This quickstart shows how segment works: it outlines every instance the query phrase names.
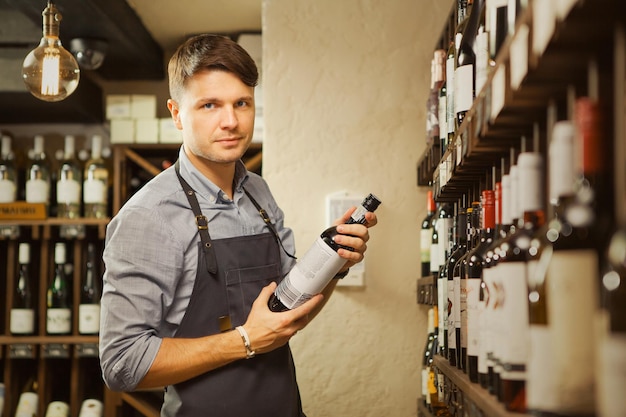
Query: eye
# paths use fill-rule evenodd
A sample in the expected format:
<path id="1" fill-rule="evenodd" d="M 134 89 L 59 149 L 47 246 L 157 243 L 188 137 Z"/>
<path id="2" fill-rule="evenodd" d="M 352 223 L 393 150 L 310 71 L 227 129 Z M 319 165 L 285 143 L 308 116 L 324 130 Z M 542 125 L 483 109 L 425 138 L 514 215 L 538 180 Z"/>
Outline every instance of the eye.
<path id="1" fill-rule="evenodd" d="M 236 107 L 240 108 L 249 107 L 250 105 L 249 101 L 245 100 L 240 100 L 236 103 Z"/>
<path id="2" fill-rule="evenodd" d="M 202 106 L 207 109 L 211 109 L 215 107 L 215 104 L 213 103 L 206 103 Z"/>

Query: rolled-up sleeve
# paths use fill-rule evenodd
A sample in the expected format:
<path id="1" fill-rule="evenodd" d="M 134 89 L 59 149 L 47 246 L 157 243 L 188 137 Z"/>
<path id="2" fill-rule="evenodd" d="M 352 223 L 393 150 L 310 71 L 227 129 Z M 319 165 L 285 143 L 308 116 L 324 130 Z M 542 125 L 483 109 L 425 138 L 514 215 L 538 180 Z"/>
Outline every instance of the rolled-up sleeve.
<path id="1" fill-rule="evenodd" d="M 173 303 L 178 282 L 184 274 L 184 249 L 177 241 L 168 223 L 161 218 L 159 213 L 143 207 L 129 207 L 118 214 L 107 227 L 105 248 L 103 256 L 105 267 L 101 305 L 100 360 L 104 379 L 110 389 L 118 391 L 132 391 L 148 372 L 160 347 L 163 335 L 171 334 L 178 323 L 168 323 L 167 314 Z"/>

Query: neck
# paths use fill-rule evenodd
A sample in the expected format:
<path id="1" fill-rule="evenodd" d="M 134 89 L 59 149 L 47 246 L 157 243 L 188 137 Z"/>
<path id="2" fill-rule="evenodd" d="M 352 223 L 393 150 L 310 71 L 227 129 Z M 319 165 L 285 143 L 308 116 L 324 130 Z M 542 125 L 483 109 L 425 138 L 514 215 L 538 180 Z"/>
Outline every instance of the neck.
<path id="1" fill-rule="evenodd" d="M 197 156 L 185 149 L 186 154 L 192 164 L 201 174 L 218 187 L 232 200 L 234 192 L 234 187 L 233 185 L 235 172 L 236 162 L 219 163 L 208 160 Z"/>

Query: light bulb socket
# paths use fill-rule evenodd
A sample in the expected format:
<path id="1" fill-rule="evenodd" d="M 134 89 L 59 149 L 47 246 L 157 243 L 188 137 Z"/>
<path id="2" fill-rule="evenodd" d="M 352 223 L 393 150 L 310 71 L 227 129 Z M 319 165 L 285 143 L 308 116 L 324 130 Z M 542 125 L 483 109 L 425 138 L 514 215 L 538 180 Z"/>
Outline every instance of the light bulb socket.
<path id="1" fill-rule="evenodd" d="M 47 37 L 51 36 L 59 38 L 60 27 L 60 23 L 62 19 L 62 16 L 52 1 L 48 1 L 47 6 L 42 12 L 43 22 L 43 35 Z"/>

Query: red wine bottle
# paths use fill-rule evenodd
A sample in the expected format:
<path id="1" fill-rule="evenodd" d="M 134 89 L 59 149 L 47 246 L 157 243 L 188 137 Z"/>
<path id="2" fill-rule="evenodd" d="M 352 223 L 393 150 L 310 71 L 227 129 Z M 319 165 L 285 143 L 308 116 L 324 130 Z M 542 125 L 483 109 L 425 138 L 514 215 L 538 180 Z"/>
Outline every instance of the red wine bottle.
<path id="1" fill-rule="evenodd" d="M 435 218 L 436 205 L 433 196 L 433 191 L 429 190 L 427 193 L 427 213 L 422 222 L 420 233 L 420 247 L 421 269 L 421 276 L 426 277 L 431 275 L 430 264 L 432 254 L 431 253 L 431 242 Z"/>
<path id="2" fill-rule="evenodd" d="M 323 290 L 330 281 L 347 262 L 342 258 L 336 253 L 341 248 L 351 250 L 351 248 L 337 244 L 333 238 L 339 234 L 335 225 L 326 229 L 280 283 L 267 303 L 271 311 L 278 312 L 296 308 Z M 381 203 L 375 195 L 369 194 L 354 212 L 346 224 L 366 224 L 365 212 L 374 212 Z"/>

